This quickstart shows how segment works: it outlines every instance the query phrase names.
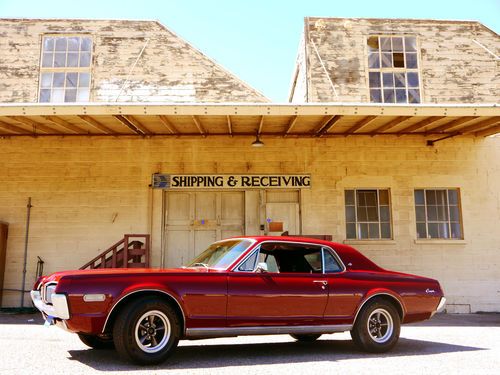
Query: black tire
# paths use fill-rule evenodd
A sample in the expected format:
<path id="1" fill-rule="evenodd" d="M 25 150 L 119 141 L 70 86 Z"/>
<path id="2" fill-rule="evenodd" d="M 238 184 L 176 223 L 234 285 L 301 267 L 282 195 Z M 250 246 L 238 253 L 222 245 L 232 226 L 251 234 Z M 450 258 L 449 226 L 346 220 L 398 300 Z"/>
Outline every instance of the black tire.
<path id="1" fill-rule="evenodd" d="M 134 301 L 129 304 L 121 311 L 114 324 L 113 331 L 113 336 L 116 349 L 120 356 L 137 364 L 144 365 L 150 365 L 162 363 L 172 354 L 178 343 L 181 333 L 181 324 L 178 316 L 173 308 L 167 303 L 158 299 L 157 297 L 145 297 Z"/>
<path id="2" fill-rule="evenodd" d="M 300 342 L 312 342 L 317 340 L 321 335 L 322 334 L 290 334 L 291 337 Z"/>
<path id="3" fill-rule="evenodd" d="M 394 305 L 384 300 L 377 299 L 368 302 L 362 309 L 358 316 L 353 328 L 350 333 L 354 342 L 361 350 L 369 352 L 378 353 L 386 352 L 393 348 L 399 339 L 400 331 L 400 317 Z"/>
<path id="4" fill-rule="evenodd" d="M 96 349 L 113 349 L 114 347 L 114 343 L 112 339 L 104 339 L 94 335 L 80 334 L 78 334 L 78 336 L 83 343 L 91 348 Z"/>

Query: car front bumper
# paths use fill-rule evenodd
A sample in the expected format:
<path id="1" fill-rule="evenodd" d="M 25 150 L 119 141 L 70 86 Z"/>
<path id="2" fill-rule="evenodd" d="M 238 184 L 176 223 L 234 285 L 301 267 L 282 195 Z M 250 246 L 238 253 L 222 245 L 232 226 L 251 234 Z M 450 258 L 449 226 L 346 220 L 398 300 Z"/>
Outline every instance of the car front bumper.
<path id="1" fill-rule="evenodd" d="M 48 304 L 43 301 L 41 297 L 40 291 L 36 290 L 31 290 L 31 296 L 32 300 L 36 308 L 52 321 L 54 318 L 59 319 L 69 319 L 70 316 L 69 311 L 67 299 L 66 295 L 62 294 L 52 294 L 52 304 Z"/>

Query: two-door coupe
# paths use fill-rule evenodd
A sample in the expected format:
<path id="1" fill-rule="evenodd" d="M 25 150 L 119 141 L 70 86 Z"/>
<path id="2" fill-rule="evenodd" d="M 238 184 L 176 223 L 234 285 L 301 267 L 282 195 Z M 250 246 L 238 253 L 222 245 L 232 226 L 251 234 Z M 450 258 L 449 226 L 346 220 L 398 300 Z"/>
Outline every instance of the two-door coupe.
<path id="1" fill-rule="evenodd" d="M 244 335 L 289 334 L 299 341 L 314 341 L 322 334 L 350 331 L 354 341 L 361 349 L 372 352 L 384 352 L 391 349 L 398 341 L 401 324 L 429 319 L 444 307 L 445 299 L 438 280 L 384 270 L 351 247 L 336 243 L 308 238 L 263 236 L 234 238 L 213 243 L 188 266 L 175 269 L 112 269 L 58 272 L 39 279 L 31 293 L 33 301 L 49 324 L 55 324 L 77 334 L 84 343 L 93 348 L 114 347 L 123 357 L 140 364 L 155 364 L 164 361 L 174 350 L 180 339 L 194 339 Z"/>

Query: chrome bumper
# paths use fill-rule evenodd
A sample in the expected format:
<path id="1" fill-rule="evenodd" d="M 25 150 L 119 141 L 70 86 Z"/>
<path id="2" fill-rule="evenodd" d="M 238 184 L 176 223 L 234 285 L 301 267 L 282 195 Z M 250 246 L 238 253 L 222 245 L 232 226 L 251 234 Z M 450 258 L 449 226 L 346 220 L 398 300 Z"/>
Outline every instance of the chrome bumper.
<path id="1" fill-rule="evenodd" d="M 62 294 L 52 294 L 52 305 L 44 303 L 41 297 L 40 291 L 33 290 L 31 293 L 31 297 L 36 308 L 46 315 L 51 318 L 69 319 L 69 310 L 66 295 Z"/>
<path id="2" fill-rule="evenodd" d="M 443 311 L 446 303 L 446 299 L 445 297 L 441 297 L 441 299 L 436 310 L 436 312 L 440 313 L 441 312 Z"/>

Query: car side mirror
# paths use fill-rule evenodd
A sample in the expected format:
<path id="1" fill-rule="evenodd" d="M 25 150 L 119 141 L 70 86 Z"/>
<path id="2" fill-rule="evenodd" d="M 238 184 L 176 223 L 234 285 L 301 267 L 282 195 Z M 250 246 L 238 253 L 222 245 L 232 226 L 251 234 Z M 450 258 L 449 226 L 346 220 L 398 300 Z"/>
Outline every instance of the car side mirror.
<path id="1" fill-rule="evenodd" d="M 266 263 L 265 262 L 261 262 L 257 264 L 256 271 L 254 272 L 260 273 L 264 273 L 268 272 L 268 267 Z"/>

